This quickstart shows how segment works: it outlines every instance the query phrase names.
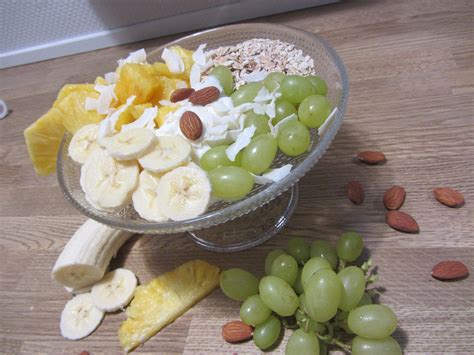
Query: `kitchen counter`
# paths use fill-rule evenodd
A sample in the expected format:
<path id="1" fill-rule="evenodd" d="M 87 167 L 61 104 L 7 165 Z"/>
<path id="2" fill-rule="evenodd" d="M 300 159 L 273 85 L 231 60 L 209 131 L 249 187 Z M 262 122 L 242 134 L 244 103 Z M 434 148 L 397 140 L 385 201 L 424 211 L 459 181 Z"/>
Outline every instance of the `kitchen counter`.
<path id="1" fill-rule="evenodd" d="M 142 284 L 192 258 L 201 258 L 224 268 L 241 267 L 261 275 L 265 256 L 270 249 L 284 248 L 290 236 L 303 236 L 309 241 L 319 238 L 334 242 L 343 231 L 354 230 L 362 234 L 380 275 L 378 285 L 386 288 L 380 300 L 393 308 L 399 319 L 399 327 L 394 335 L 407 353 L 471 353 L 474 348 L 474 275 L 457 282 L 440 282 L 430 276 L 431 268 L 441 260 L 461 260 L 474 274 L 474 102 L 474 3 L 470 1 L 344 1 L 338 4 L 279 15 L 257 20 L 288 25 L 315 33 L 327 39 L 337 50 L 347 67 L 350 81 L 350 99 L 345 121 L 334 142 L 321 161 L 299 182 L 300 196 L 296 212 L 283 232 L 266 243 L 250 250 L 228 255 L 203 251 L 183 235 L 165 236 L 134 236 L 120 251 L 111 267 L 123 266 L 134 271 Z M 36 177 L 28 157 L 22 131 L 50 107 L 59 89 L 64 83 L 85 81 L 114 68 L 115 60 L 138 48 L 151 49 L 176 37 L 167 37 L 13 68 L 0 71 L 0 95 L 13 111 L 0 125 L 0 354 L 77 354 L 85 350 L 92 354 L 121 352 L 116 332 L 125 314 L 108 314 L 96 332 L 84 340 L 69 341 L 61 337 L 59 329 L 60 314 L 70 295 L 50 278 L 51 268 L 69 237 L 86 219 L 67 202 L 59 188 L 55 176 Z M 239 306 L 217 290 L 146 343 L 136 353 L 259 353 L 251 342 L 235 346 L 225 343 L 220 336 L 222 324 L 239 317 Z M 408 194 L 402 210 L 416 218 L 421 230 L 419 234 L 404 234 L 393 230 L 384 223 L 383 191 L 394 184 L 404 186 Z M 432 188 L 447 185 L 462 192 L 466 200 L 465 206 L 453 210 L 434 201 Z M 382 150 L 388 161 L 380 166 L 367 166 L 354 161 L 357 152 L 368 149 Z M 349 180 L 359 180 L 365 188 L 365 202 L 359 207 L 345 197 L 345 186 Z M 284 353 L 284 343 L 274 351 Z"/>

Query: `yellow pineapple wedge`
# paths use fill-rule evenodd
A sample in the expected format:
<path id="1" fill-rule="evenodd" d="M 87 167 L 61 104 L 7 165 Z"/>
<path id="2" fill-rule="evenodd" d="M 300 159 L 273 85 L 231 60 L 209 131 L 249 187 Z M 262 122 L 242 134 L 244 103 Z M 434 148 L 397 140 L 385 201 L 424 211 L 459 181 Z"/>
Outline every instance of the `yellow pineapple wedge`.
<path id="1" fill-rule="evenodd" d="M 134 298 L 126 311 L 127 319 L 122 324 L 118 333 L 121 345 L 125 351 L 129 352 L 136 348 L 187 311 L 191 307 L 215 289 L 219 283 L 219 268 L 200 260 L 192 260 L 167 273 L 156 278 L 147 284 L 137 287 Z"/>

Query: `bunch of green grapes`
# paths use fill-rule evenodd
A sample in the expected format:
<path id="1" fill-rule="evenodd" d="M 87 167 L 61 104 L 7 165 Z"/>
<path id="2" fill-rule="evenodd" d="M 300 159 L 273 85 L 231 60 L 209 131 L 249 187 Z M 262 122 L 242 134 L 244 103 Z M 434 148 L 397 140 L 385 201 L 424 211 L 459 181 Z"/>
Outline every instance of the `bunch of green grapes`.
<path id="1" fill-rule="evenodd" d="M 234 300 L 243 302 L 240 309 L 240 317 L 243 322 L 254 327 L 253 340 L 257 347 L 264 350 L 274 346 L 280 335 L 282 326 L 295 329 L 286 345 L 286 355 L 315 355 L 327 353 L 328 347 L 339 347 L 346 351 L 351 350 L 353 355 L 397 355 L 402 354 L 400 346 L 391 336 L 397 327 L 397 319 L 394 313 L 389 307 L 379 304 L 373 304 L 372 297 L 375 293 L 375 289 L 368 290 L 367 286 L 377 278 L 372 274 L 370 259 L 359 267 L 354 263 L 363 251 L 363 238 L 355 232 L 348 232 L 340 236 L 335 247 L 322 240 L 314 241 L 310 247 L 303 238 L 290 239 L 286 250 L 278 249 L 272 251 L 266 256 L 264 269 L 266 275 L 260 279 L 245 270 L 235 268 L 224 271 L 221 275 L 220 286 L 225 295 Z M 353 337 L 351 344 L 343 342 L 342 335 Z"/>
<path id="2" fill-rule="evenodd" d="M 327 93 L 327 86 L 325 81 L 319 77 L 313 76 L 304 77 L 296 75 L 287 75 L 277 72 L 269 74 L 264 81 L 246 84 L 234 91 L 234 83 L 232 74 L 226 66 L 217 66 L 209 73 L 218 79 L 222 86 L 226 95 L 231 97 L 235 106 L 252 102 L 260 90 L 264 87 L 271 92 L 277 91 L 281 93 L 281 97 L 275 102 L 275 117 L 271 120 L 266 114 L 256 114 L 253 110 L 247 111 L 244 126 L 255 126 L 256 130 L 250 144 L 236 157 L 235 161 L 230 161 L 225 153 L 228 146 L 224 145 L 212 148 L 201 157 L 200 164 L 202 168 L 209 172 L 215 196 L 226 201 L 234 201 L 243 198 L 252 190 L 254 181 L 252 174 L 260 175 L 270 168 L 279 150 L 289 156 L 293 157 L 306 153 L 311 145 L 311 138 L 310 129 L 320 127 L 328 117 L 332 108 L 326 97 Z M 271 134 L 269 123 L 274 124 L 293 114 L 297 115 L 298 119 L 284 123 L 280 128 L 276 137 Z"/>

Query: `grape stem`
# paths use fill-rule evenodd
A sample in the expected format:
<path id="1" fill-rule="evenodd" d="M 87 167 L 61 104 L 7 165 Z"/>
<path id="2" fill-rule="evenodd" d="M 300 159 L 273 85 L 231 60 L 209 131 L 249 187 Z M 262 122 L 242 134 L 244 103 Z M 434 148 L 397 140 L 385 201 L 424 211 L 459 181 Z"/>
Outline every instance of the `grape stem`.
<path id="1" fill-rule="evenodd" d="M 346 262 L 344 260 L 340 259 L 339 258 L 338 271 L 340 271 L 345 268 L 346 264 Z"/>
<path id="2" fill-rule="evenodd" d="M 372 258 L 370 258 L 365 262 L 364 262 L 360 268 L 363 271 L 364 275 L 367 275 L 369 270 L 371 269 L 372 265 Z"/>
<path id="3" fill-rule="evenodd" d="M 341 348 L 344 350 L 351 351 L 351 345 L 343 342 L 336 338 L 333 338 L 331 342 L 331 344 L 332 344 Z"/>

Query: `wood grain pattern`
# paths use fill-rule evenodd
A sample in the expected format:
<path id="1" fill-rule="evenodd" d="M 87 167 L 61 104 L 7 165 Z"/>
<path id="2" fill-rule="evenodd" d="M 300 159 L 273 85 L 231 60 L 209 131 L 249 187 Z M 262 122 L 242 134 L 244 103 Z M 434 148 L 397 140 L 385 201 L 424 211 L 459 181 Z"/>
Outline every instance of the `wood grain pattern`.
<path id="1" fill-rule="evenodd" d="M 121 250 L 112 267 L 124 266 L 133 270 L 142 283 L 192 258 L 200 257 L 221 267 L 244 266 L 261 276 L 265 254 L 271 249 L 284 246 L 290 236 L 304 236 L 308 241 L 318 238 L 333 241 L 344 230 L 357 230 L 362 234 L 381 275 L 380 284 L 387 288 L 380 300 L 394 308 L 401 324 L 395 335 L 408 354 L 431 353 L 468 354 L 474 350 L 474 276 L 458 282 L 442 283 L 431 278 L 430 269 L 439 261 L 449 259 L 463 261 L 474 273 L 474 124 L 473 120 L 474 78 L 474 2 L 467 0 L 424 0 L 419 1 L 359 0 L 269 17 L 262 21 L 285 24 L 316 33 L 329 40 L 342 57 L 347 67 L 351 84 L 349 107 L 344 125 L 326 155 L 300 183 L 300 200 L 294 216 L 283 233 L 261 246 L 229 256 L 202 251 L 182 235 L 133 237 Z M 91 81 L 96 75 L 112 70 L 116 59 L 133 50 L 144 47 L 150 49 L 173 38 L 167 37 L 23 66 L 0 71 L 0 95 L 14 112 L 0 123 L 0 354 L 77 354 L 84 350 L 94 354 L 120 354 L 117 330 L 124 314 L 107 315 L 98 330 L 88 338 L 77 342 L 67 341 L 59 335 L 59 316 L 69 296 L 62 287 L 51 281 L 50 270 L 68 238 L 85 219 L 62 196 L 54 176 L 40 178 L 35 176 L 27 156 L 22 131 L 49 108 L 59 88 L 66 82 Z M 220 328 L 227 321 L 238 318 L 239 306 L 216 291 L 140 348 L 136 353 L 163 354 L 259 353 L 252 344 L 229 345 L 220 338 Z M 394 184 L 404 186 L 408 194 L 402 210 L 416 218 L 421 230 L 420 235 L 407 235 L 392 230 L 384 222 L 383 191 Z M 431 190 L 439 186 L 451 186 L 464 194 L 467 203 L 461 209 L 450 209 L 436 202 Z M 344 194 L 348 180 L 359 180 L 364 186 L 366 196 L 363 206 L 352 205 Z M 379 166 L 367 166 L 356 161 L 356 152 L 369 149 L 382 150 L 388 162 Z M 281 345 L 274 352 L 283 353 L 285 347 Z"/>

